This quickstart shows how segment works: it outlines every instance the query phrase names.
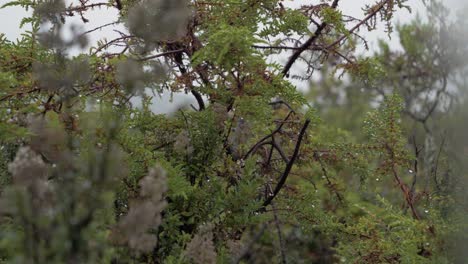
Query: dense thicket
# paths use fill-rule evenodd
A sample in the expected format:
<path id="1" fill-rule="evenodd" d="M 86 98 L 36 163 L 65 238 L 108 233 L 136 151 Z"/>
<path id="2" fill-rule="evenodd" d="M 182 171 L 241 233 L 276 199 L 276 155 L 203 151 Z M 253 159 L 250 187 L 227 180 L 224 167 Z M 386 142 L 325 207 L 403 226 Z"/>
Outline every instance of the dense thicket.
<path id="1" fill-rule="evenodd" d="M 396 27 L 402 48 L 397 50 L 382 42 L 373 56 L 363 56 L 356 51 L 368 47 L 367 33 L 380 27 L 391 33 L 394 29 L 393 14 L 407 8 L 405 0 L 381 0 L 363 7 L 363 17 L 349 17 L 338 0 L 322 1 L 292 9 L 280 0 L 219 1 L 151 0 L 116 0 L 100 3 L 83 0 L 67 5 L 62 0 L 19 0 L 3 6 L 19 5 L 35 11 L 21 22 L 32 27 L 17 42 L 0 37 L 0 263 L 412 263 L 464 263 L 468 257 L 462 245 L 467 241 L 466 159 L 468 143 L 463 137 L 466 130 L 467 47 L 463 39 L 468 25 L 463 16 L 454 18 L 439 1 L 425 1 L 428 17 Z M 88 10 L 118 9 L 116 22 L 83 32 L 78 25 L 71 26 L 72 38 L 63 38 L 69 16 L 79 16 L 83 23 L 89 23 Z M 196 104 L 168 114 L 156 115 L 153 97 L 164 92 L 192 94 Z M 127 30 L 114 39 L 103 39 L 78 55 L 69 54 L 89 47 L 87 36 L 101 28 L 124 24 Z M 299 82 L 309 82 L 310 88 L 302 94 L 296 87 Z M 141 104 L 135 107 L 135 97 L 141 98 Z"/>

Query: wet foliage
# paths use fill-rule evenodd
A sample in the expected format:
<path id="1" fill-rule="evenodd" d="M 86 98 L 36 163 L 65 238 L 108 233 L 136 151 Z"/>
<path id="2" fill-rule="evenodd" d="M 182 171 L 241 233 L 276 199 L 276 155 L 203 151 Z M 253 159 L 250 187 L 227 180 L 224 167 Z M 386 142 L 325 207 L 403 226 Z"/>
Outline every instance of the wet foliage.
<path id="1" fill-rule="evenodd" d="M 409 9 L 404 0 L 383 0 L 363 7 L 362 18 L 350 17 L 337 0 L 291 7 L 283 0 L 252 1 L 116 0 L 99 3 L 83 0 L 68 4 L 60 0 L 20 0 L 7 3 L 3 8 L 18 6 L 35 10 L 21 22 L 32 27 L 15 42 L 0 35 L 0 263 L 462 263 L 468 257 L 461 246 L 467 242 L 466 149 L 466 122 L 467 46 L 461 37 L 467 29 L 464 17 L 453 18 L 440 1 L 425 1 L 427 20 L 415 19 L 412 23 L 394 26 L 393 14 Z M 401 44 L 400 51 L 382 41 L 374 55 L 363 55 L 356 50 L 368 47 L 368 32 L 381 28 L 398 34 Z M 155 99 L 164 93 L 193 95 L 193 103 L 168 114 L 154 114 L 160 106 Z M 70 17 L 77 16 L 85 25 L 93 24 L 88 12 L 109 9 L 119 11 L 115 21 L 86 31 L 79 25 L 70 25 Z M 87 36 L 101 28 L 123 25 L 118 37 L 91 42 Z M 302 92 L 296 86 L 307 81 L 309 90 Z"/>

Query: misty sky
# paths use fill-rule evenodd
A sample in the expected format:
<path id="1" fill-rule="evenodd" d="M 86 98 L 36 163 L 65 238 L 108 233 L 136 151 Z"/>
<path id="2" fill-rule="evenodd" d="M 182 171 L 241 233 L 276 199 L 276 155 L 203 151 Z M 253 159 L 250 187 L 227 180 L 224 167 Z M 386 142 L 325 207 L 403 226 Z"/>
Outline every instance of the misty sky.
<path id="1" fill-rule="evenodd" d="M 19 24 L 22 18 L 27 16 L 28 12 L 19 7 L 9 7 L 4 9 L 0 9 L 0 33 L 4 33 L 8 39 L 13 40 L 19 37 L 28 28 L 19 29 Z M 87 18 L 91 21 L 84 25 L 84 30 L 94 29 L 97 25 L 101 25 L 115 21 L 119 15 L 114 7 L 110 9 L 97 9 L 87 13 Z M 174 103 L 169 103 L 171 95 L 165 94 L 162 99 L 155 99 L 154 104 L 154 112 L 163 113 L 171 112 L 188 101 L 192 102 L 194 101 L 191 95 L 179 94 L 174 97 Z M 345 15 L 349 15 L 359 18 L 363 18 L 364 14 L 361 8 L 368 4 L 375 3 L 375 0 L 342 0 L 340 3 L 340 8 Z M 406 3 L 412 7 L 412 14 L 405 10 L 399 10 L 396 14 L 394 22 L 406 23 L 410 21 L 415 17 L 417 13 L 424 15 L 424 7 L 421 0 L 410 0 Z M 369 42 L 372 51 L 378 39 L 383 39 L 387 40 L 392 48 L 398 48 L 399 42 L 395 34 L 390 41 L 383 29 L 368 33 L 364 33 Z M 122 26 L 118 28 L 111 27 L 98 31 L 90 35 L 91 43 L 95 43 L 96 41 L 105 37 L 111 39 L 119 35 L 112 30 L 116 29 L 126 31 Z M 468 0 L 445 0 L 444 3 L 449 6 L 455 11 L 463 6 L 468 4 Z M 291 0 L 286 2 L 288 6 L 299 6 L 303 4 L 310 4 L 319 3 L 319 0 Z M 74 22 L 81 25 L 83 24 L 78 16 L 71 18 L 67 17 L 67 22 Z M 303 88 L 308 84 L 305 83 L 297 83 L 296 85 Z M 8 0 L 0 0 L 0 6 L 10 1 Z M 88 3 L 99 2 L 104 2 L 93 0 Z"/>

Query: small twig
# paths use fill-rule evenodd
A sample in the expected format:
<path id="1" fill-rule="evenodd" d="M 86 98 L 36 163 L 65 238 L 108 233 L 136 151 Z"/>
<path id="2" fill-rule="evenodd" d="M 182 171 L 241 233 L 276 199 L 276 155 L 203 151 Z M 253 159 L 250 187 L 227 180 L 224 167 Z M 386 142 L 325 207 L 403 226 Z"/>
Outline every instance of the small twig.
<path id="1" fill-rule="evenodd" d="M 252 154 L 256 152 L 256 150 L 262 146 L 266 145 L 270 145 L 272 148 L 273 149 L 277 150 L 281 157 L 284 162 L 288 163 L 289 161 L 288 157 L 286 156 L 284 152 L 278 144 L 272 138 L 272 141 L 264 141 L 257 145 L 256 144 L 256 148 L 250 153 Z M 268 159 L 267 164 L 269 164 L 269 162 L 271 159 L 272 152 L 270 152 L 270 155 Z"/>
<path id="2" fill-rule="evenodd" d="M 92 55 L 95 55 L 102 50 L 106 48 L 114 43 L 128 39 L 132 38 L 136 38 L 136 37 L 132 35 L 127 35 L 129 36 L 123 36 L 112 40 L 106 43 L 99 47 L 94 51 Z"/>
<path id="3" fill-rule="evenodd" d="M 282 104 L 286 106 L 290 111 L 295 112 L 293 108 L 286 102 L 283 100 L 277 100 L 279 101 L 270 102 L 269 105 L 273 105 Z"/>
<path id="4" fill-rule="evenodd" d="M 358 23 L 352 28 L 349 31 L 348 29 L 348 34 L 345 34 L 343 35 L 331 44 L 327 46 L 327 49 L 329 49 L 333 47 L 345 39 L 369 20 L 373 17 L 384 8 L 385 4 L 390 1 L 394 1 L 392 0 L 385 0 L 376 5 L 372 12 L 368 14 L 365 18 Z"/>
<path id="5" fill-rule="evenodd" d="M 280 131 L 285 123 L 281 123 L 276 129 L 269 134 L 265 136 L 261 139 L 253 146 L 250 148 L 248 152 L 244 155 L 243 159 L 246 160 L 258 147 L 262 145 L 263 142 L 274 135 Z M 295 112 L 291 111 L 290 111 L 284 120 L 288 120 L 290 116 Z"/>
<path id="6" fill-rule="evenodd" d="M 198 91 L 194 90 L 194 89 L 193 85 L 189 85 L 190 90 L 192 94 L 195 98 L 199 106 L 198 112 L 199 111 L 203 111 L 205 108 L 205 104 L 202 96 Z M 187 70 L 182 60 L 182 55 L 180 56 L 174 56 L 174 60 L 176 63 L 178 68 L 182 75 L 183 75 L 187 74 Z M 172 50 L 156 55 L 148 57 L 146 58 L 153 58 L 163 56 L 169 54 L 173 54 L 182 52 L 186 51 L 183 49 L 179 49 L 175 50 Z"/>
<path id="7" fill-rule="evenodd" d="M 284 152 L 281 148 L 276 142 L 274 139 L 274 137 L 272 137 L 272 139 L 271 144 L 273 148 L 277 150 L 284 162 L 288 163 L 289 161 L 289 160 Z"/>
<path id="8" fill-rule="evenodd" d="M 155 151 L 156 151 L 172 144 L 176 142 L 175 140 L 171 140 L 173 141 L 169 141 L 157 146 L 152 150 Z"/>
<path id="9" fill-rule="evenodd" d="M 414 198 L 415 187 L 417 182 L 418 168 L 418 163 L 419 155 L 420 151 L 417 145 L 416 138 L 416 137 L 413 133 L 413 138 L 412 136 L 414 146 L 415 158 L 413 165 L 413 179 L 410 191 L 411 192 L 411 196 Z"/>
<path id="10" fill-rule="evenodd" d="M 13 93 L 3 96 L 5 97 L 0 98 L 0 102 L 4 101 L 12 97 L 16 96 L 20 96 L 26 94 L 33 93 L 40 90 L 39 88 L 35 88 L 25 91 L 17 91 Z"/>
<path id="11" fill-rule="evenodd" d="M 274 45 L 269 46 L 257 45 L 252 45 L 252 48 L 261 49 L 271 49 L 288 50 L 300 50 L 301 48 L 301 47 L 283 46 L 272 46 Z M 306 49 L 311 50 L 316 50 L 318 51 L 323 49 L 322 47 L 316 46 L 311 46 Z"/>
<path id="12" fill-rule="evenodd" d="M 108 6 L 110 4 L 102 2 L 104 3 L 96 3 L 88 5 L 77 6 L 73 6 L 65 9 L 63 12 L 68 12 L 66 13 L 73 12 L 81 12 L 85 11 L 89 9 L 93 9 L 97 7 Z"/>
<path id="13" fill-rule="evenodd" d="M 179 53 L 184 51 L 184 49 L 179 49 L 177 50 L 172 50 L 164 52 L 154 55 L 137 59 L 139 61 L 144 61 L 160 57 L 165 56 L 170 54 Z"/>
<path id="14" fill-rule="evenodd" d="M 387 144 L 386 144 L 385 148 L 386 147 L 388 152 L 390 156 L 390 159 L 392 163 L 391 166 L 391 170 L 395 180 L 397 184 L 400 188 L 402 192 L 407 204 L 411 210 L 413 218 L 420 221 L 420 217 L 417 212 L 413 202 L 412 195 L 409 189 L 406 184 L 402 181 L 398 174 L 396 167 L 395 160 L 395 154 L 392 148 Z"/>
<path id="15" fill-rule="evenodd" d="M 114 21 L 116 22 L 111 22 L 97 27 L 93 29 L 86 31 L 81 34 L 82 35 L 88 34 L 101 29 L 105 27 L 120 23 L 120 21 Z"/>
<path id="16" fill-rule="evenodd" d="M 286 264 L 286 256 L 284 243 L 281 230 L 279 219 L 277 214 L 276 207 L 274 202 L 271 202 L 272 209 L 274 218 L 275 225 L 278 233 L 278 237 L 280 250 L 281 258 L 281 263 Z M 268 182 L 267 188 L 268 186 L 269 192 L 272 192 L 272 189 L 270 184 Z"/>
<path id="17" fill-rule="evenodd" d="M 433 172 L 435 184 L 437 189 L 440 190 L 440 188 L 437 175 L 438 171 L 438 167 L 439 161 L 441 154 L 442 151 L 445 144 L 445 136 L 444 136 L 440 145 L 436 160 L 436 163 L 435 161 Z"/>
<path id="18" fill-rule="evenodd" d="M 323 175 L 327 181 L 327 183 L 330 188 L 334 192 L 338 199 L 341 203 L 343 202 L 343 198 L 339 192 L 334 188 L 334 184 L 331 181 L 328 175 L 328 171 L 326 170 L 325 165 L 317 152 L 314 153 L 314 158 L 319 162 Z"/>

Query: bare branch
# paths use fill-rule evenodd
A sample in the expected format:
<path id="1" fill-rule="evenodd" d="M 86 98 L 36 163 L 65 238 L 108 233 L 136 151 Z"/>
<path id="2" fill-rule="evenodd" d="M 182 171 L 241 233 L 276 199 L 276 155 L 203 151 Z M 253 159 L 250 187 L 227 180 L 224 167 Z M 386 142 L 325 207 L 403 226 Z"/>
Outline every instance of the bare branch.
<path id="1" fill-rule="evenodd" d="M 176 50 L 172 50 L 164 52 L 158 54 L 145 57 L 137 59 L 139 60 L 137 61 L 144 61 L 153 59 L 176 53 L 180 53 L 184 51 L 184 49 L 180 49 Z"/>
<path id="2" fill-rule="evenodd" d="M 311 120 L 307 119 L 302 128 L 299 134 L 297 142 L 295 147 L 294 152 L 281 177 L 275 188 L 268 198 L 263 204 L 263 208 L 269 205 L 277 195 L 284 185 L 293 165 L 299 154 L 300 147 L 308 126 L 309 126 Z"/>
<path id="3" fill-rule="evenodd" d="M 315 31 L 313 35 L 295 51 L 291 57 L 290 57 L 282 71 L 282 75 L 287 77 L 292 66 L 304 51 L 310 48 L 313 43 L 318 39 L 327 25 L 326 23 L 322 23 Z M 339 0 L 334 0 L 334 1 L 330 7 L 335 9 L 338 5 Z"/>
<path id="4" fill-rule="evenodd" d="M 370 13 L 362 20 L 349 30 L 348 29 L 348 34 L 343 35 L 327 47 L 328 50 L 338 44 L 352 34 L 369 20 L 373 18 L 379 12 L 383 9 L 388 2 L 392 1 L 394 0 L 385 0 L 378 3 L 373 9 L 372 7 L 372 12 Z"/>

